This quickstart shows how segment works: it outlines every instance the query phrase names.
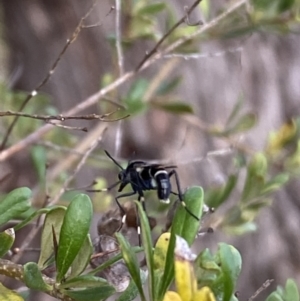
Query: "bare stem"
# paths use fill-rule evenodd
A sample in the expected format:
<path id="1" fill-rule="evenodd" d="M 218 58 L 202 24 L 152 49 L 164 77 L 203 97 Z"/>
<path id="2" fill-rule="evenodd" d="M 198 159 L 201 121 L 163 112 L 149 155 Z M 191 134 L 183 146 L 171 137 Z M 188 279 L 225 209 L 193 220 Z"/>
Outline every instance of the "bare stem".
<path id="1" fill-rule="evenodd" d="M 99 120 L 105 122 L 113 122 L 129 117 L 129 115 L 115 119 L 107 119 L 107 117 L 115 113 L 115 110 L 114 112 L 102 115 L 93 114 L 74 116 L 70 116 L 62 114 L 58 115 L 46 115 L 28 114 L 20 112 L 9 111 L 5 111 L 5 112 L 0 111 L 0 117 L 7 116 L 14 116 L 23 117 L 41 120 L 47 121 L 54 120 L 62 121 L 69 120 Z"/>
<path id="2" fill-rule="evenodd" d="M 119 71 L 119 76 L 122 76 L 124 73 L 124 58 L 122 44 L 121 25 L 121 0 L 115 0 L 116 13 L 115 17 L 115 21 L 116 41 L 116 46 L 118 63 Z"/>
<path id="3" fill-rule="evenodd" d="M 270 286 L 270 284 L 275 280 L 273 279 L 270 279 L 266 280 L 258 290 L 246 301 L 252 301 L 263 291 L 268 287 Z"/>

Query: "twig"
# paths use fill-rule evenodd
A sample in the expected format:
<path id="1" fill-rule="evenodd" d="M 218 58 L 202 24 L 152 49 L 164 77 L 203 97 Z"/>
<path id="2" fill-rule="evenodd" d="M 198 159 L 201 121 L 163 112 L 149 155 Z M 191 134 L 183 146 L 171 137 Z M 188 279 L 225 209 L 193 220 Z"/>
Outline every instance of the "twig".
<path id="1" fill-rule="evenodd" d="M 92 5 L 86 14 L 82 17 L 69 40 L 68 38 L 65 45 L 59 54 L 57 58 L 48 72 L 45 77 L 41 82 L 34 90 L 29 93 L 19 108 L 18 111 L 22 111 L 31 99 L 38 94 L 38 92 L 48 81 L 53 74 L 54 74 L 55 70 L 59 63 L 62 57 L 71 44 L 76 41 L 77 38 L 82 28 L 83 23 L 85 19 L 89 16 L 94 8 L 96 1 L 94 0 Z M 7 131 L 1 144 L 0 149 L 4 149 L 7 142 L 9 136 L 19 117 L 17 114 L 9 127 Z"/>
<path id="2" fill-rule="evenodd" d="M 121 26 L 121 0 L 115 0 L 115 9 L 116 7 L 115 21 L 116 41 L 117 58 L 118 62 L 119 72 L 119 76 L 123 76 L 124 72 L 124 58 L 122 45 Z"/>
<path id="3" fill-rule="evenodd" d="M 78 151 L 74 149 L 68 147 L 64 147 L 53 143 L 48 141 L 42 141 L 44 142 L 39 142 L 35 144 L 43 146 L 56 150 L 57 151 L 70 153 L 71 154 L 75 154 L 79 156 L 77 157 L 83 157 L 85 154 L 85 152 Z M 103 156 L 93 155 L 91 153 L 90 157 L 98 160 L 104 160 L 108 157 Z M 107 161 L 108 162 L 109 162 L 108 158 Z"/>
<path id="4" fill-rule="evenodd" d="M 87 127 L 75 127 L 63 125 L 58 123 L 53 123 L 55 122 L 48 121 L 47 123 L 57 127 L 59 127 L 70 130 L 77 130 L 85 132 L 89 132 L 88 131 Z"/>
<path id="5" fill-rule="evenodd" d="M 22 265 L 14 263 L 8 260 L 2 259 L 0 259 L 0 274 L 14 279 L 20 281 L 24 283 L 24 270 Z M 61 300 L 68 301 L 73 301 L 74 299 L 61 293 L 56 289 L 55 288 L 55 280 L 45 275 L 42 275 L 43 281 L 52 287 L 52 289 L 50 290 L 44 291 L 44 293 Z"/>
<path id="6" fill-rule="evenodd" d="M 270 284 L 275 280 L 273 279 L 270 279 L 266 280 L 258 290 L 246 301 L 252 301 L 263 291 L 268 287 L 270 286 Z"/>
<path id="7" fill-rule="evenodd" d="M 99 22 L 101 21 L 98 22 L 94 24 L 86 25 L 82 24 L 81 28 L 83 29 L 84 27 L 84 29 L 98 27 L 103 25 L 103 22 Z M 105 16 L 105 18 L 109 15 L 110 15 L 111 12 L 114 11 L 115 7 L 114 9 L 114 6 L 111 6 L 109 11 L 108 12 Z"/>
<path id="8" fill-rule="evenodd" d="M 50 206 L 57 203 L 58 202 L 60 198 L 66 190 L 68 186 L 81 169 L 84 165 L 86 161 L 89 156 L 97 146 L 102 139 L 103 136 L 102 136 L 105 130 L 104 130 L 100 136 L 95 140 L 93 142 L 90 147 L 86 152 L 84 156 L 82 157 L 74 171 L 65 181 L 62 187 L 59 192 L 48 205 Z"/>
<path id="9" fill-rule="evenodd" d="M 86 109 L 98 102 L 100 98 L 121 85 L 126 82 L 133 77 L 139 72 L 147 68 L 153 64 L 163 56 L 173 51 L 181 45 L 197 36 L 202 34 L 216 26 L 220 22 L 224 19 L 229 15 L 240 8 L 248 2 L 248 0 L 239 0 L 229 7 L 229 9 L 225 11 L 209 22 L 204 25 L 198 30 L 193 33 L 178 40 L 173 43 L 164 50 L 143 63 L 143 65 L 139 70 L 127 72 L 123 76 L 119 78 L 115 81 L 104 88 L 100 90 L 83 101 L 74 107 L 65 112 L 64 115 L 73 115 Z M 6 160 L 10 157 L 32 144 L 36 142 L 40 137 L 48 132 L 52 128 L 51 125 L 45 125 L 34 132 L 18 142 L 7 149 L 0 152 L 0 162 Z"/>
<path id="10" fill-rule="evenodd" d="M 128 115 L 115 119 L 109 119 L 105 118 L 107 117 L 117 112 L 115 111 L 103 115 L 91 114 L 75 116 L 70 116 L 62 114 L 58 115 L 44 115 L 30 114 L 19 112 L 9 111 L 1 112 L 0 110 L 0 117 L 7 116 L 14 116 L 23 117 L 41 120 L 47 121 L 54 120 L 62 121 L 71 120 L 99 120 L 105 122 L 113 122 L 121 120 L 126 118 L 130 116 Z"/>
<path id="11" fill-rule="evenodd" d="M 135 69 L 136 72 L 139 71 L 146 61 L 158 51 L 158 49 L 163 42 L 167 39 L 174 30 L 182 24 L 186 22 L 186 20 L 189 15 L 197 6 L 202 0 L 196 0 L 192 5 L 190 8 L 185 8 L 185 15 L 171 27 L 168 31 L 156 44 L 150 51 L 146 53 L 146 54 L 142 60 Z"/>
<path id="12" fill-rule="evenodd" d="M 215 52 L 197 53 L 183 54 L 179 53 L 167 54 L 161 57 L 164 59 L 175 58 L 180 58 L 186 60 L 193 59 L 197 59 L 210 58 L 223 56 L 229 53 L 241 52 L 243 49 L 242 47 L 239 47 L 235 48 L 231 48 L 223 51 Z"/>

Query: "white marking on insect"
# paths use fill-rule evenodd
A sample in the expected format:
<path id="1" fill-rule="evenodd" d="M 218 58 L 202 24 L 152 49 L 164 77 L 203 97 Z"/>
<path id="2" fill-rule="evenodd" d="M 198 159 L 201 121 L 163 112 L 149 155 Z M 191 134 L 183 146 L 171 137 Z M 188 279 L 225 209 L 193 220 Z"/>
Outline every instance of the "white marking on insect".
<path id="1" fill-rule="evenodd" d="M 160 174 L 168 174 L 168 172 L 164 170 L 161 170 L 157 171 L 154 175 L 154 177 L 156 177 Z"/>
<path id="2" fill-rule="evenodd" d="M 155 188 L 157 187 L 157 183 L 155 179 L 153 177 L 151 180 L 151 185 L 154 189 Z"/>
<path id="3" fill-rule="evenodd" d="M 161 199 L 160 202 L 165 204 L 169 204 L 170 203 L 170 199 Z"/>
<path id="4" fill-rule="evenodd" d="M 126 213 L 122 218 L 122 224 L 125 224 L 126 220 Z"/>

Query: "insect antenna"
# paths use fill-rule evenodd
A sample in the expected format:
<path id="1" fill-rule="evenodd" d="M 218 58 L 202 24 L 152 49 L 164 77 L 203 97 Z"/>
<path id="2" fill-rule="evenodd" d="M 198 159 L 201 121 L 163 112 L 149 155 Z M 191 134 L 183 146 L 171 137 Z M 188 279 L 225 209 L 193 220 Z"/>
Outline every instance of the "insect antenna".
<path id="1" fill-rule="evenodd" d="M 105 150 L 106 155 L 118 166 L 121 170 L 125 170 L 124 169 L 112 156 L 108 153 L 109 152 Z"/>

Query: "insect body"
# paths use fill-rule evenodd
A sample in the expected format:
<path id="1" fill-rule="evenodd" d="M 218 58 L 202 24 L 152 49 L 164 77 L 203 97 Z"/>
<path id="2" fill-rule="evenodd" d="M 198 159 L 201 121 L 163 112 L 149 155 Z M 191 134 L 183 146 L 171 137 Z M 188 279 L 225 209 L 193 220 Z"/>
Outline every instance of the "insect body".
<path id="1" fill-rule="evenodd" d="M 199 221 L 199 218 L 189 210 L 183 200 L 182 193 L 180 188 L 179 179 L 176 170 L 175 171 L 176 166 L 166 166 L 158 164 L 148 164 L 147 162 L 139 160 L 130 161 L 125 170 L 106 150 L 105 152 L 107 155 L 121 170 L 118 175 L 119 181 L 118 181 L 107 188 L 99 190 L 87 190 L 90 191 L 99 192 L 104 191 L 108 191 L 119 185 L 118 192 L 121 192 L 129 183 L 131 186 L 133 191 L 117 195 L 115 200 L 121 212 L 122 218 L 122 222 L 119 231 L 122 227 L 126 220 L 126 213 L 118 199 L 138 194 L 138 199 L 142 204 L 143 209 L 146 211 L 144 195 L 144 191 L 151 190 L 157 190 L 157 195 L 160 201 L 164 203 L 169 203 L 169 198 L 170 194 L 177 195 L 181 203 L 189 214 Z M 173 191 L 172 190 L 170 178 L 174 175 L 178 193 Z M 138 226 L 138 234 L 141 232 Z"/>

